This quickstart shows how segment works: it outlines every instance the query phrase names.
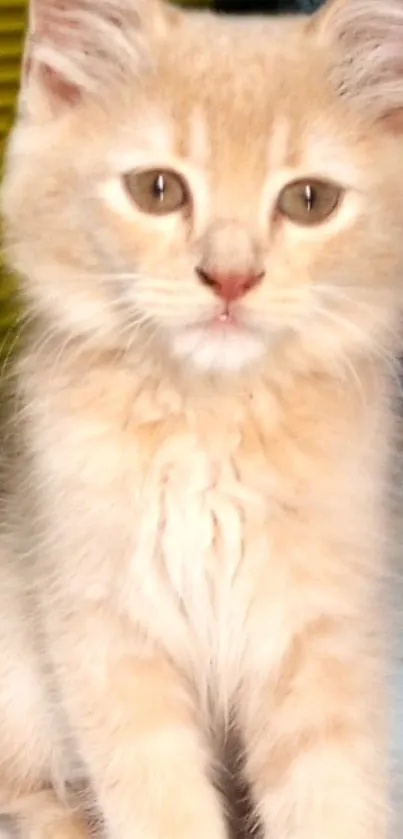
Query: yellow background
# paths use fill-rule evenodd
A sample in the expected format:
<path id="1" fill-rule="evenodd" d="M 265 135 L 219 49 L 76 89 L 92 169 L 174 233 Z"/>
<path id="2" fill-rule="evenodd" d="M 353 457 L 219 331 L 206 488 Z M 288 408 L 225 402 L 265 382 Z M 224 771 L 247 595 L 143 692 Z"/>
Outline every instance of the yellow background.
<path id="1" fill-rule="evenodd" d="M 25 3 L 20 0 L 0 0 L 0 160 L 2 156 L 6 137 L 11 121 L 18 82 L 22 41 L 25 21 Z M 16 311 L 15 303 L 13 299 L 11 279 L 3 270 L 0 274 L 0 359 L 6 358 L 13 343 Z"/>

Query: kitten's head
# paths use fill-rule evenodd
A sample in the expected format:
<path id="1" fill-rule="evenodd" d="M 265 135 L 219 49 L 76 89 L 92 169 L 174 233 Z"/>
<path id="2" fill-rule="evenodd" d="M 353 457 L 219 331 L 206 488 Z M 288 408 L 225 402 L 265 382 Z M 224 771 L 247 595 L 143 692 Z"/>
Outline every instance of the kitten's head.
<path id="1" fill-rule="evenodd" d="M 400 0 L 335 0 L 313 17 L 239 19 L 175 10 L 155 0 L 32 0 L 19 111 L 9 150 L 3 198 L 10 262 L 21 273 L 29 305 L 51 319 L 56 330 L 104 344 L 151 353 L 199 371 L 226 372 L 266 368 L 286 358 L 288 364 L 337 364 L 357 353 L 381 352 L 400 302 L 399 280 L 403 267 L 403 6 Z"/>

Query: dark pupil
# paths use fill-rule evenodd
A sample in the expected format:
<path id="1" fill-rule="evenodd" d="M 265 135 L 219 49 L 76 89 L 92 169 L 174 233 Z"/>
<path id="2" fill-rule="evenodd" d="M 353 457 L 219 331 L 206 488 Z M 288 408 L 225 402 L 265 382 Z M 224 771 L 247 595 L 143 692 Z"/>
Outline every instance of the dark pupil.
<path id="1" fill-rule="evenodd" d="M 305 206 L 308 212 L 311 212 L 316 202 L 316 193 L 314 189 L 311 185 L 307 184 L 304 188 L 304 192 L 303 194 L 304 198 Z"/>
<path id="2" fill-rule="evenodd" d="M 163 175 L 159 174 L 154 180 L 152 189 L 153 195 L 157 200 L 161 202 L 164 200 L 166 187 L 165 179 Z"/>

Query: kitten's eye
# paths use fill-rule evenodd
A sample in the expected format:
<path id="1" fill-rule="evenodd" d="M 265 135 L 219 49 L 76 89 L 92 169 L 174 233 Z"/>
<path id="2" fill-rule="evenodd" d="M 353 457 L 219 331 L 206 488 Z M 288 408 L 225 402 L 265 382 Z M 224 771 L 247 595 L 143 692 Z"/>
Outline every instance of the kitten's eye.
<path id="1" fill-rule="evenodd" d="M 306 226 L 319 224 L 324 221 L 335 211 L 342 197 L 342 189 L 333 183 L 319 180 L 298 180 L 287 185 L 281 192 L 278 199 L 277 207 L 280 212 L 294 223 Z"/>
<path id="2" fill-rule="evenodd" d="M 189 193 L 186 184 L 180 175 L 172 171 L 166 170 L 149 170 L 145 171 L 133 171 L 124 176 L 125 186 L 131 197 L 141 211 L 150 214 L 161 215 L 173 213 L 179 211 L 189 203 Z"/>

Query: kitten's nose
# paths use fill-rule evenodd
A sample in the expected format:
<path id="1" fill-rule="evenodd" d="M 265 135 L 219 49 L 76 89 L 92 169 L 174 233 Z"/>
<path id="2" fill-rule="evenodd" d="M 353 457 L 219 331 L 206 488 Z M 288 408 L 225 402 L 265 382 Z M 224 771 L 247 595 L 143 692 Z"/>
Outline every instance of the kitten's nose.
<path id="1" fill-rule="evenodd" d="M 207 271 L 199 267 L 195 269 L 198 277 L 203 284 L 211 289 L 215 295 L 219 297 L 227 303 L 231 303 L 243 297 L 249 291 L 261 282 L 264 276 L 264 272 L 258 273 L 223 273 Z"/>

